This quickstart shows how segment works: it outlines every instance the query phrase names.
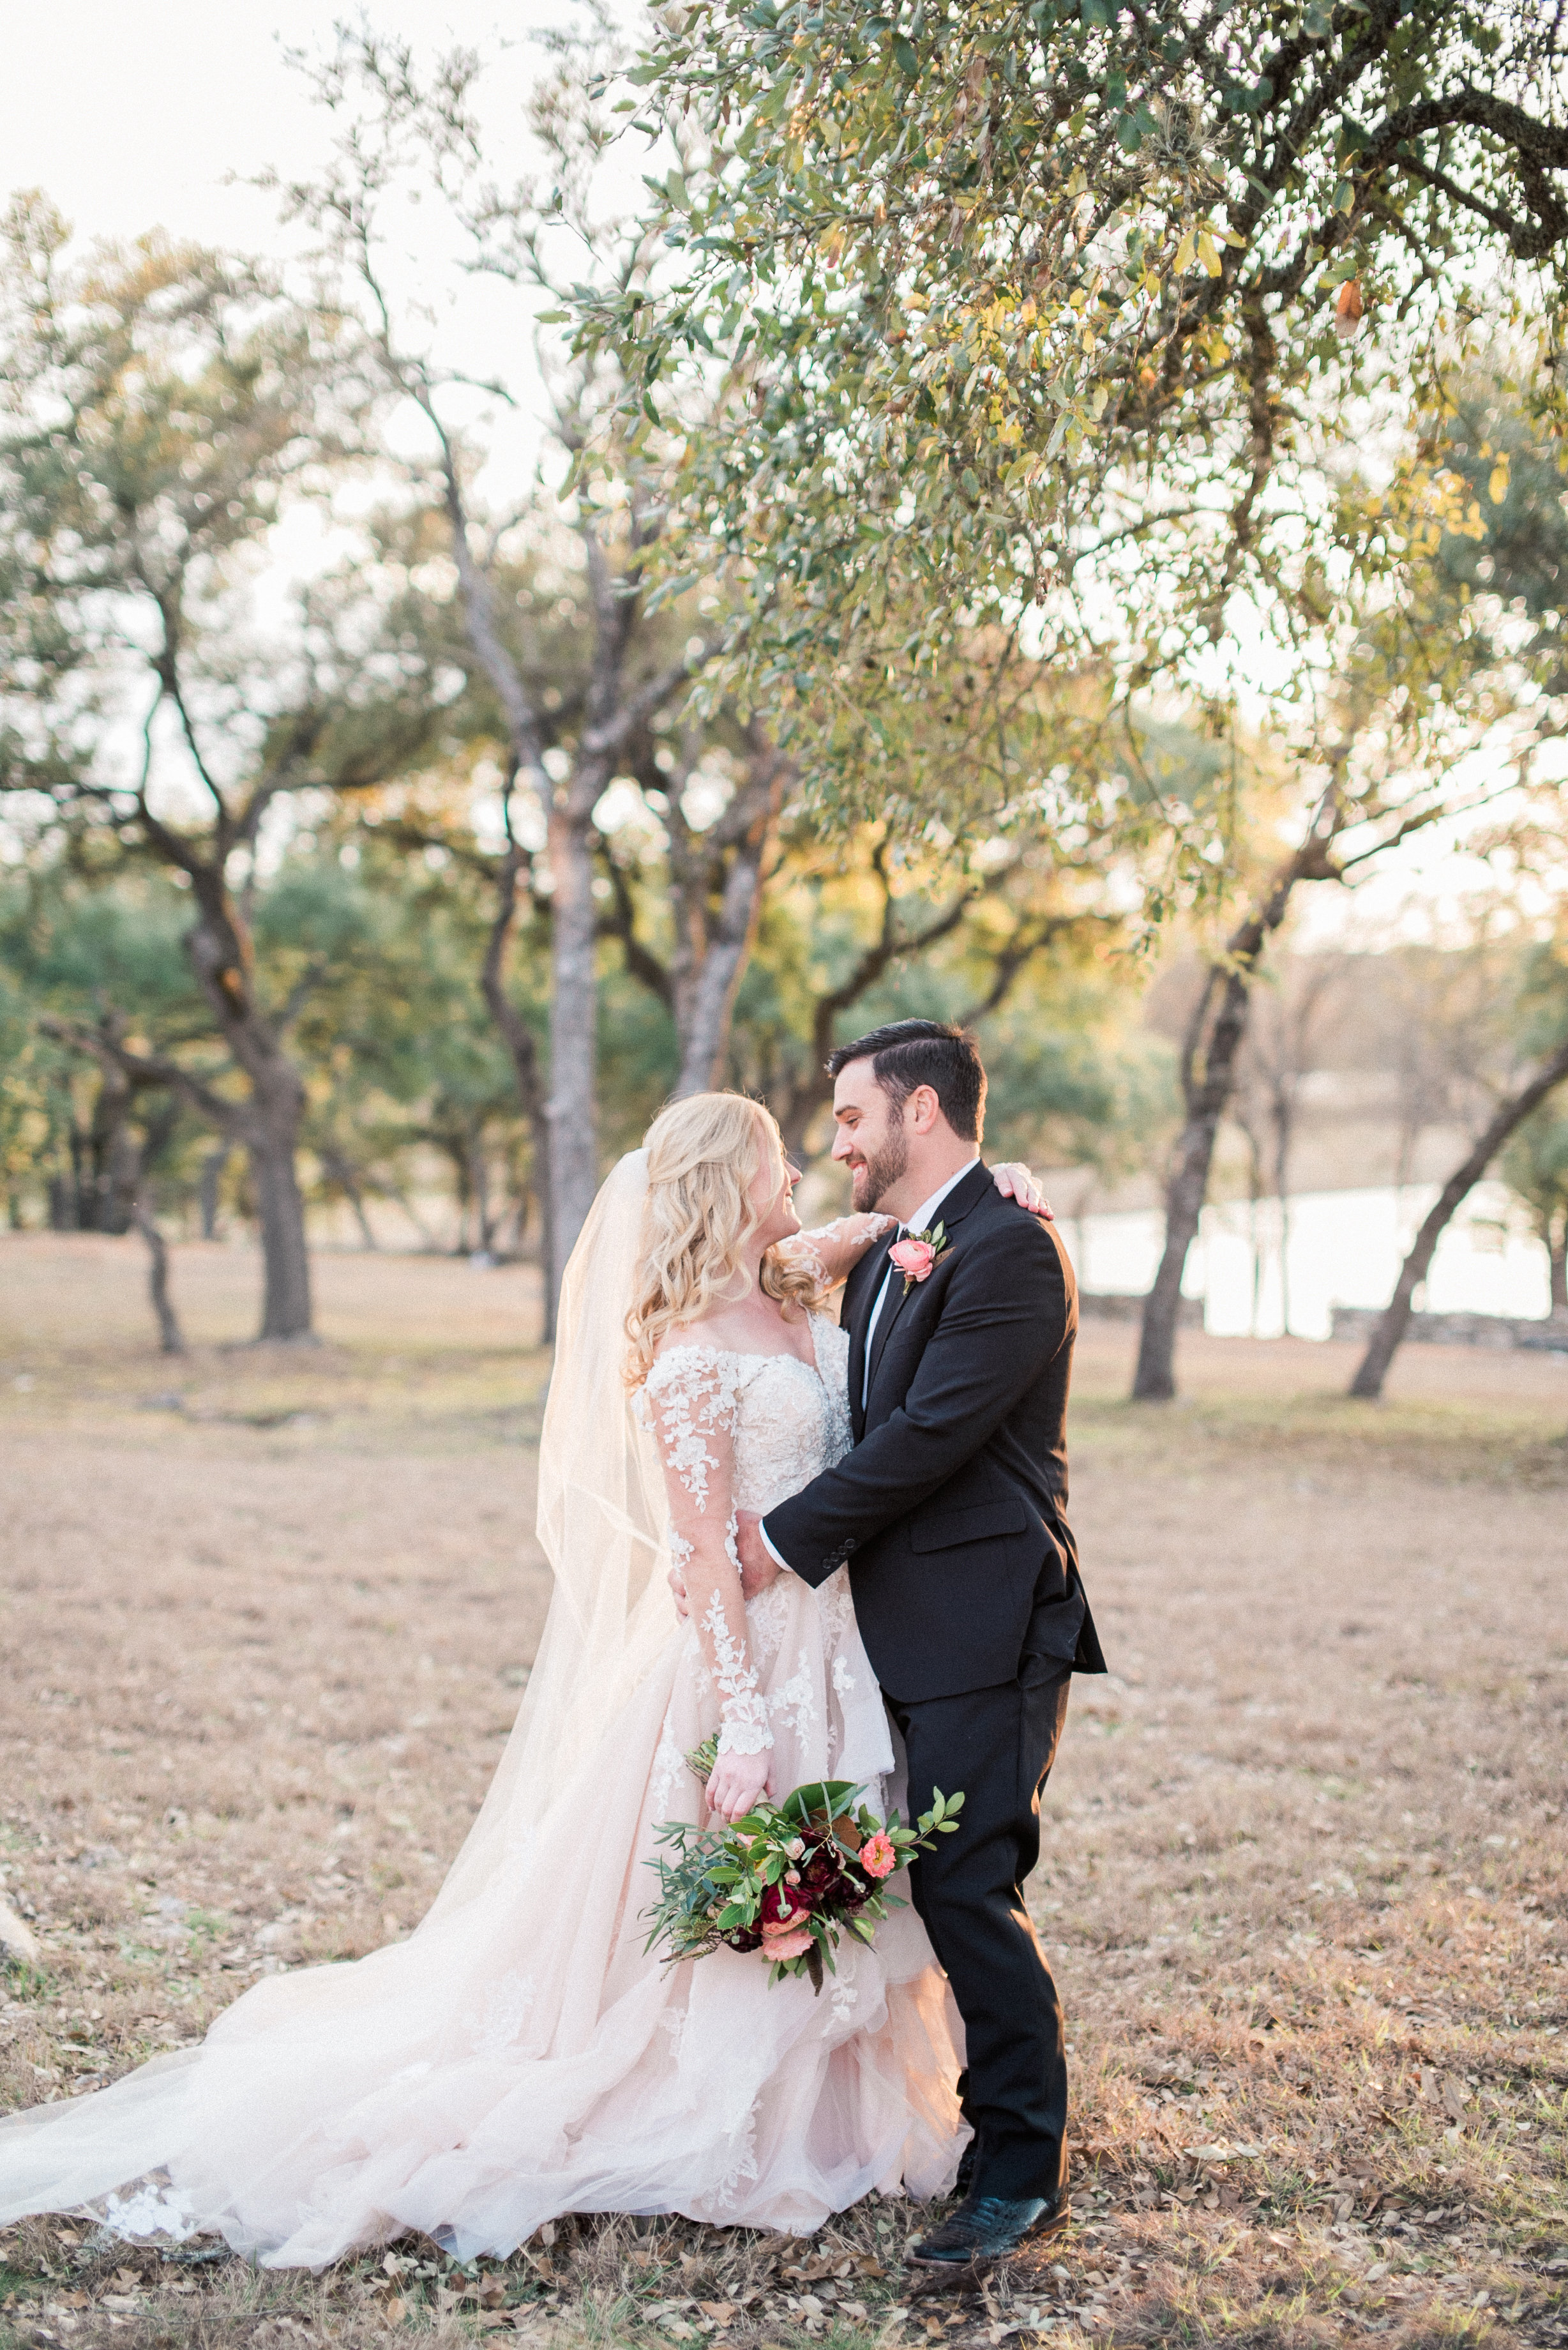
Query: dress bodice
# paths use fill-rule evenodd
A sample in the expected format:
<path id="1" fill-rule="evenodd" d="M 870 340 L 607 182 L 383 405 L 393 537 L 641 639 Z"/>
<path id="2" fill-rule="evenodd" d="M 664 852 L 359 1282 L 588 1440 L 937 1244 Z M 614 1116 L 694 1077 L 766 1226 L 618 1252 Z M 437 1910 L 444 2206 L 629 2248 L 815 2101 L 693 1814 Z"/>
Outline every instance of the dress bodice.
<path id="1" fill-rule="evenodd" d="M 805 1487 L 820 1471 L 842 1459 L 851 1447 L 847 1391 L 847 1336 L 824 1314 L 811 1315 L 816 1367 L 788 1355 L 765 1355 L 725 1349 L 695 1339 L 668 1348 L 659 1357 L 637 1399 L 637 1408 L 646 1425 L 648 1407 L 654 1404 L 665 1419 L 684 1421 L 685 1463 L 675 1454 L 683 1477 L 701 1474 L 707 1459 L 701 1427 L 719 1411 L 732 1432 L 732 1505 L 761 1514 Z"/>

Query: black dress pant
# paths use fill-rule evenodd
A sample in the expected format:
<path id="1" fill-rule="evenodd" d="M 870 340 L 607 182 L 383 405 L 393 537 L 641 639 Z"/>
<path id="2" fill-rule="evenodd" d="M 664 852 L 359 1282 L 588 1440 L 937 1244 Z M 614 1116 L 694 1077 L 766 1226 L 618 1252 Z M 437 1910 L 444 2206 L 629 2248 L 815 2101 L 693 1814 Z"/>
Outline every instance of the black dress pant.
<path id="1" fill-rule="evenodd" d="M 1025 1654 L 1016 1680 L 946 1698 L 905 1702 L 887 1695 L 908 1753 L 909 1815 L 914 1820 L 931 1806 L 935 1788 L 965 1794 L 958 1830 L 916 1858 L 910 1867 L 912 1898 L 950 1982 L 966 2033 L 967 2069 L 958 2085 L 963 2113 L 977 2136 L 973 2193 L 1012 2199 L 1057 2197 L 1065 2184 L 1066 2072 L 1061 2002 L 1028 1913 L 1022 1887 L 1040 1856 L 1039 1803 L 1065 1722 L 1071 1672 L 1056 1656 Z"/>

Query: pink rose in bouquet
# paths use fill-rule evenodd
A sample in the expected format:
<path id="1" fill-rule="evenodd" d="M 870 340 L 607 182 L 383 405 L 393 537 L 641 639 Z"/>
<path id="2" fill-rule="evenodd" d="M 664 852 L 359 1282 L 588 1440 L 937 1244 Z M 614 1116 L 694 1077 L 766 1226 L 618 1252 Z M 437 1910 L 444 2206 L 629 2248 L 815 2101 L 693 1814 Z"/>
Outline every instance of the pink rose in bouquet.
<path id="1" fill-rule="evenodd" d="M 911 1826 L 877 1817 L 861 1804 L 862 1786 L 849 1782 L 826 1781 L 802 1785 L 778 1806 L 763 1801 L 741 1819 L 700 1829 L 686 1822 L 667 1822 L 656 1832 L 668 1855 L 655 1860 L 661 1898 L 645 1915 L 651 1925 L 647 1948 L 662 1943 L 669 1962 L 699 1958 L 720 1948 L 760 1952 L 773 1969 L 773 1981 L 805 1974 L 819 1991 L 842 1935 L 867 1944 L 890 1906 L 903 1906 L 884 1882 L 912 1854 L 958 1828 L 963 1795 L 936 1793 L 932 1807 Z M 705 1779 L 713 1765 L 711 1745 L 687 1758 L 697 1775 Z"/>
<path id="2" fill-rule="evenodd" d="M 859 1866 L 869 1876 L 877 1879 L 885 1878 L 894 1871 L 898 1865 L 898 1855 L 891 1840 L 885 1830 L 879 1830 L 868 1836 L 861 1846 L 857 1857 Z"/>
<path id="3" fill-rule="evenodd" d="M 764 1957 L 778 1963 L 805 1955 L 813 1946 L 814 1938 L 809 1926 L 779 1923 L 763 1929 L 761 1946 Z"/>

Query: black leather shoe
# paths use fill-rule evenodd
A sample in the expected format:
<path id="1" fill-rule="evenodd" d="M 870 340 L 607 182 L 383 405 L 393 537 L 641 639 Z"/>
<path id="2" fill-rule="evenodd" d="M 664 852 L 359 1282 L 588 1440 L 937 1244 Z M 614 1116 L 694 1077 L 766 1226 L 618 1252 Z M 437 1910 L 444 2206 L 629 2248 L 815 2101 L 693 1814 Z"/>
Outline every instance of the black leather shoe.
<path id="1" fill-rule="evenodd" d="M 916 2265 L 951 2271 L 1006 2257 L 1028 2241 L 1064 2230 L 1070 2219 L 1070 2204 L 1064 2196 L 1053 2201 L 1035 2198 L 1015 2200 L 971 2194 L 941 2226 L 922 2239 L 909 2256 Z"/>

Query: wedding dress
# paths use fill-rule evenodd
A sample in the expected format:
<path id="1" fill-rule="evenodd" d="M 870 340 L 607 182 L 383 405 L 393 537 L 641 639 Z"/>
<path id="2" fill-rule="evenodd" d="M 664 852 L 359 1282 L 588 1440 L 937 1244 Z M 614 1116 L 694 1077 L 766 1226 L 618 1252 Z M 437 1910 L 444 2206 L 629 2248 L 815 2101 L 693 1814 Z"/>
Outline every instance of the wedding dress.
<path id="1" fill-rule="evenodd" d="M 520 1720 L 475 1826 L 429 1915 L 410 1938 L 351 1964 L 316 1967 L 259 1981 L 216 2021 L 200 2047 L 156 2060 L 103 2092 L 23 2111 L 0 2122 L 0 2224 L 31 2211 L 103 2204 L 122 2234 L 213 2231 L 268 2265 L 321 2267 L 352 2249 L 421 2230 L 460 2257 L 508 2253 L 545 2221 L 570 2211 L 677 2212 L 702 2221 L 805 2232 L 876 2188 L 929 2196 L 950 2185 L 962 2136 L 955 2094 L 961 2026 L 914 1909 L 895 1908 L 869 1948 L 846 1942 L 819 1997 L 805 1979 L 773 1984 L 762 1956 L 722 1950 L 671 1968 L 644 1950 L 659 1824 L 701 1817 L 701 1788 L 684 1758 L 711 1731 L 753 1752 L 772 1741 L 774 1792 L 826 1775 L 867 1781 L 874 1805 L 898 1795 L 886 1714 L 857 1632 L 844 1569 L 817 1590 L 784 1575 L 745 1609 L 745 1650 L 728 1627 L 680 1626 L 669 1594 L 670 1512 L 767 1510 L 847 1451 L 846 1338 L 827 1317 L 812 1318 L 815 1360 L 726 1352 L 698 1342 L 668 1347 L 635 1399 L 620 1384 L 625 1312 L 646 1171 L 634 1152 L 604 1186 L 569 1271 L 541 1457 L 540 1530 L 557 1589 Z"/>

